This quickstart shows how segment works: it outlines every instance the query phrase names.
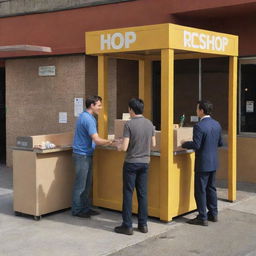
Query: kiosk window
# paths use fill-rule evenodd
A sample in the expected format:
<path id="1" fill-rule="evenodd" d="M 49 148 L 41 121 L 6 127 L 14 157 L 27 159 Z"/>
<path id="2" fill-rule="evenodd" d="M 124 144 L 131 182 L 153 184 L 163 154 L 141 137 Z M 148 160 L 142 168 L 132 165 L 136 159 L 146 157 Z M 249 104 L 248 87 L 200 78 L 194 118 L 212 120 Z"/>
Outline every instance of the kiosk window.
<path id="1" fill-rule="evenodd" d="M 240 68 L 241 72 L 240 94 L 240 132 L 251 133 L 256 133 L 256 78 L 256 61 L 255 59 L 255 64 L 241 64 Z"/>

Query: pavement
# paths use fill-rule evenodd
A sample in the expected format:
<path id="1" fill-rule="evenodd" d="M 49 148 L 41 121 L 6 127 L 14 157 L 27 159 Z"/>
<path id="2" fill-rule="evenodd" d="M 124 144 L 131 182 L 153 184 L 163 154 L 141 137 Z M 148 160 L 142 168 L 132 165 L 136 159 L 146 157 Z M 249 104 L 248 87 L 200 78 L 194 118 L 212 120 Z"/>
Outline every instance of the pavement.
<path id="1" fill-rule="evenodd" d="M 238 183 L 237 201 L 233 203 L 227 202 L 227 191 L 225 182 L 218 182 L 219 221 L 215 223 L 210 222 L 208 227 L 190 225 L 185 222 L 196 216 L 196 212 L 177 217 L 171 222 L 165 223 L 156 218 L 149 218 L 149 233 L 145 234 L 135 231 L 133 236 L 117 234 L 113 232 L 114 227 L 121 223 L 121 212 L 98 208 L 101 214 L 90 219 L 83 219 L 71 216 L 70 210 L 62 211 L 46 215 L 39 221 L 35 221 L 31 216 L 14 216 L 12 202 L 13 198 L 12 181 L 12 169 L 0 164 L 0 256 L 49 256 L 101 256 L 105 255 L 120 256 L 138 255 L 143 256 L 157 255 L 192 256 L 196 255 L 211 256 L 256 256 L 256 184 Z M 136 217 L 134 221 L 136 227 Z"/>

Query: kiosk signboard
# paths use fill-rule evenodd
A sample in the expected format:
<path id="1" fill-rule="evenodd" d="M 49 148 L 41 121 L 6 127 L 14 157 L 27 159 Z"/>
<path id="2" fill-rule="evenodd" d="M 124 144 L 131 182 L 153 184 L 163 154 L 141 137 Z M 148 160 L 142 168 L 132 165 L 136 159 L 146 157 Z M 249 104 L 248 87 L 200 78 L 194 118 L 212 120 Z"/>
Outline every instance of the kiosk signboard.
<path id="1" fill-rule="evenodd" d="M 88 32 L 86 34 L 86 54 L 94 54 L 130 52 L 150 50 L 171 49 L 213 54 L 233 56 L 237 56 L 238 52 L 237 36 L 193 28 L 181 26 L 173 24 L 158 24 L 160 25 L 143 26 L 100 31 Z"/>

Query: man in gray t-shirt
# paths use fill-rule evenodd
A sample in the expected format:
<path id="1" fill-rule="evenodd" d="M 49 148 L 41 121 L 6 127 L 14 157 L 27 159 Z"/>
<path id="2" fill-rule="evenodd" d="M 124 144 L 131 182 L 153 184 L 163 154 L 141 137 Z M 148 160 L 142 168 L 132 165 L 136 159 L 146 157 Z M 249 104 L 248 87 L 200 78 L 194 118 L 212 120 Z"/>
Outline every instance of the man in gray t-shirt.
<path id="1" fill-rule="evenodd" d="M 133 117 L 130 121 L 129 121 L 125 123 L 123 137 L 125 138 L 129 138 L 129 143 L 126 155 L 125 162 L 130 163 L 149 163 L 150 161 L 150 149 L 151 145 L 152 137 L 155 136 L 154 126 L 153 126 L 151 121 L 145 118 L 141 115 Z"/>
<path id="2" fill-rule="evenodd" d="M 122 212 L 123 222 L 121 226 L 115 227 L 115 232 L 129 235 L 133 235 L 132 218 L 132 197 L 135 186 L 136 188 L 138 203 L 138 230 L 144 233 L 148 233 L 147 220 L 147 175 L 150 159 L 150 152 L 151 142 L 154 147 L 155 145 L 155 134 L 154 127 L 151 121 L 143 117 L 142 112 L 143 114 L 144 105 L 143 100 L 134 98 L 129 101 L 129 112 L 132 119 L 126 123 L 124 127 L 124 137 L 123 142 L 118 149 L 122 151 L 127 151 L 123 167 L 123 207 Z"/>

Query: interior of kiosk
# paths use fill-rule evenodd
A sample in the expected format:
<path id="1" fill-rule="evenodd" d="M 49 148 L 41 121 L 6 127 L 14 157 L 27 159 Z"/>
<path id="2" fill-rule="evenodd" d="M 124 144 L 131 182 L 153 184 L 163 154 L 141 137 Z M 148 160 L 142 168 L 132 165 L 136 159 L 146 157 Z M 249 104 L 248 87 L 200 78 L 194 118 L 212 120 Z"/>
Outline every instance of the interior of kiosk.
<path id="1" fill-rule="evenodd" d="M 86 55 L 98 55 L 98 93 L 103 99 L 103 109 L 98 119 L 99 133 L 103 138 L 108 138 L 108 57 L 139 61 L 139 98 L 143 98 L 145 106 L 144 116 L 152 120 L 152 67 L 152 61 L 160 59 L 161 65 L 161 141 L 160 152 L 152 154 L 149 172 L 148 189 L 148 206 L 149 216 L 158 217 L 162 220 L 169 221 L 174 217 L 196 209 L 194 198 L 194 152 L 184 151 L 180 154 L 174 151 L 173 147 L 174 99 L 174 59 L 191 59 L 225 57 L 229 58 L 228 110 L 228 200 L 236 201 L 236 142 L 237 72 L 238 37 L 233 35 L 220 33 L 172 24 L 154 25 L 88 32 L 85 36 L 86 40 Z M 94 205 L 117 210 L 122 210 L 122 166 L 125 153 L 108 148 L 98 148 L 95 153 L 94 166 L 93 197 Z M 137 200 L 133 200 L 133 212 L 137 212 Z"/>

